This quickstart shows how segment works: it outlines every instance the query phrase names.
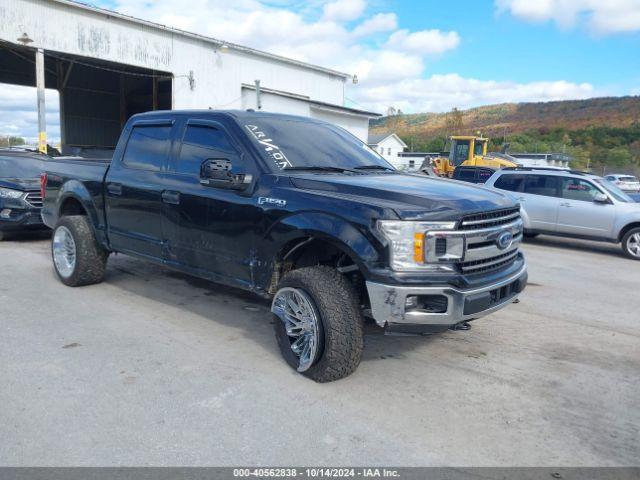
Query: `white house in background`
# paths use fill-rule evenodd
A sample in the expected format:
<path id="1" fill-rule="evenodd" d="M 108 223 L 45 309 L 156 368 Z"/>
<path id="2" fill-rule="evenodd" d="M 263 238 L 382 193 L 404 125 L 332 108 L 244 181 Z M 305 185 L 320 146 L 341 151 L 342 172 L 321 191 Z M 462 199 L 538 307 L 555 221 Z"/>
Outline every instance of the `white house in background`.
<path id="1" fill-rule="evenodd" d="M 398 169 L 405 170 L 409 167 L 409 162 L 398 155 L 408 147 L 396 133 L 388 134 L 374 135 L 369 134 L 369 140 L 368 145 L 382 156 L 386 160 Z"/>

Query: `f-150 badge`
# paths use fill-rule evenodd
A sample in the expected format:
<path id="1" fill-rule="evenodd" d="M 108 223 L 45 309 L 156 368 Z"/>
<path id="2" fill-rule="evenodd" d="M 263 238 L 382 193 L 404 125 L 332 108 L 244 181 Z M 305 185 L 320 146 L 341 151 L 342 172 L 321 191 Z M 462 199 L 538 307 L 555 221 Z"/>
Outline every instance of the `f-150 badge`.
<path id="1" fill-rule="evenodd" d="M 258 200 L 258 204 L 261 205 L 267 204 L 283 208 L 286 206 L 286 200 L 276 199 L 277 198 L 263 197 L 259 197 Z"/>

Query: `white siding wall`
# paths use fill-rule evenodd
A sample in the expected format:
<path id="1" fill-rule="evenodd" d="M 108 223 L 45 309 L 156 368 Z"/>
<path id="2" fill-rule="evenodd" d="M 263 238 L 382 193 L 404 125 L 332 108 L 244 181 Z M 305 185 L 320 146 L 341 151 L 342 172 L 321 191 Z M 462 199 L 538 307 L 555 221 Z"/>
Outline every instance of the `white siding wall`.
<path id="1" fill-rule="evenodd" d="M 357 137 L 365 143 L 368 137 L 369 121 L 368 117 L 344 113 L 311 105 L 310 114 L 311 117 L 333 123 L 345 129 Z"/>
<path id="2" fill-rule="evenodd" d="M 263 87 L 307 96 L 315 100 L 342 106 L 344 99 L 344 77 L 229 48 L 225 53 L 216 52 L 216 46 L 204 40 L 118 18 L 79 7 L 45 0 L 2 0 L 0 4 L 0 39 L 13 43 L 25 31 L 34 40 L 33 47 L 40 47 L 46 50 L 94 58 L 173 73 L 173 109 L 198 108 L 230 109 L 243 108 L 248 100 L 242 89 L 241 84 L 252 84 L 259 78 Z M 271 98 L 264 95 L 263 110 L 302 114 L 301 102 L 278 98 Z M 334 114 L 335 123 L 351 125 L 350 130 L 361 138 L 366 139 L 367 117 L 352 119 L 339 114 Z M 195 88 L 191 91 L 187 77 L 192 70 L 195 78 Z M 306 115 L 312 114 L 306 105 Z"/>

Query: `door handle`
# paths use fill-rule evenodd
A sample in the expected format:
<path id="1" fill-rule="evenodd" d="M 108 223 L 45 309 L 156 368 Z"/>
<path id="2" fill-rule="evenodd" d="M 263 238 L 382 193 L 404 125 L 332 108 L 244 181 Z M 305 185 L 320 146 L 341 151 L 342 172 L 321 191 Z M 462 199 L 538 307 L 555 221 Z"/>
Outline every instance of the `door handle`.
<path id="1" fill-rule="evenodd" d="M 519 197 L 518 200 L 522 202 L 526 200 L 526 198 L 524 197 Z"/>
<path id="2" fill-rule="evenodd" d="M 166 190 L 162 192 L 162 199 L 163 203 L 178 205 L 180 204 L 180 193 L 175 191 L 166 191 Z"/>
<path id="3" fill-rule="evenodd" d="M 569 203 L 561 203 L 560 206 L 567 207 L 567 208 L 571 208 L 573 206 Z"/>
<path id="4" fill-rule="evenodd" d="M 114 196 L 118 196 L 122 195 L 122 185 L 118 183 L 109 183 L 107 186 L 107 190 L 109 194 Z"/>

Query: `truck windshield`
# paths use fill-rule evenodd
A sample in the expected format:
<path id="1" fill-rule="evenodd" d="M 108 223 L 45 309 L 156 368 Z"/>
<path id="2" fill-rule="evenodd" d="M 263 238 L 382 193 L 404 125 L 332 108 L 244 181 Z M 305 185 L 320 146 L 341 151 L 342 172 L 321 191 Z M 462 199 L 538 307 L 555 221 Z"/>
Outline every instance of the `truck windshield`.
<path id="1" fill-rule="evenodd" d="M 396 170 L 392 166 L 364 143 L 341 128 L 329 124 L 293 119 L 256 118 L 247 121 L 243 126 L 267 162 L 275 171 L 287 169 L 301 169 L 308 168 L 327 171 L 335 171 L 356 169 L 371 170 Z"/>

